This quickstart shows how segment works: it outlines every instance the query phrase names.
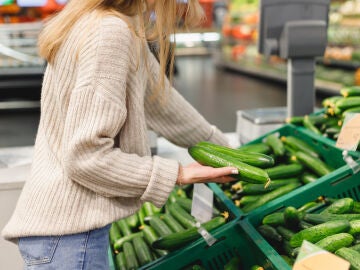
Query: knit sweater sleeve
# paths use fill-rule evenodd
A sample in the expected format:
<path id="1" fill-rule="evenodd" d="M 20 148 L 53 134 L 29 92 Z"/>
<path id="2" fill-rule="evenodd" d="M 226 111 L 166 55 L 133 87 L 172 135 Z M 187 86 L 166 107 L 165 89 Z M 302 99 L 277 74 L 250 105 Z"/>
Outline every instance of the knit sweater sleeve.
<path id="1" fill-rule="evenodd" d="M 177 90 L 171 87 L 169 80 L 165 79 L 165 89 L 162 90 L 161 94 L 164 99 L 163 100 L 158 96 L 152 94 L 151 88 L 148 88 L 147 97 L 145 100 L 145 107 L 147 115 L 147 119 L 149 127 L 170 141 L 179 146 L 188 147 L 193 145 L 201 141 L 210 141 L 222 145 L 228 146 L 229 142 L 225 135 L 220 130 L 213 126 L 186 100 L 179 94 Z M 160 67 L 155 57 L 149 52 L 148 57 L 150 64 L 150 69 L 153 80 L 156 83 L 159 77 L 159 73 Z"/>
<path id="2" fill-rule="evenodd" d="M 64 174 L 74 182 L 103 196 L 110 197 L 130 197 L 152 202 L 158 206 L 163 205 L 174 186 L 178 175 L 178 162 L 158 157 L 141 157 L 135 154 L 124 153 L 119 148 L 114 146 L 114 139 L 119 132 L 127 117 L 126 102 L 126 85 L 127 77 L 130 71 L 130 46 L 132 46 L 132 34 L 125 22 L 118 18 L 111 17 L 102 21 L 99 28 L 86 38 L 84 45 L 79 54 L 79 65 L 76 85 L 72 92 L 65 121 L 63 156 Z"/>

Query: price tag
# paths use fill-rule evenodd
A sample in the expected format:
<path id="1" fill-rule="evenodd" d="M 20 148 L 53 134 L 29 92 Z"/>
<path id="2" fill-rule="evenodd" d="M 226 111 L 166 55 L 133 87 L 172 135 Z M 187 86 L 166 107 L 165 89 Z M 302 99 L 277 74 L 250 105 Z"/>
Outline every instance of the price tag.
<path id="1" fill-rule="evenodd" d="M 347 114 L 343 125 L 336 143 L 336 147 L 340 148 L 341 149 L 354 151 L 357 149 L 360 139 L 360 115 L 359 113 L 356 113 L 352 114 Z"/>
<path id="2" fill-rule="evenodd" d="M 327 251 L 323 250 L 315 245 L 305 240 L 302 245 L 295 263 L 292 270 L 317 270 L 321 269 L 332 270 L 348 270 L 350 267 L 350 263 L 347 261 Z"/>
<path id="3" fill-rule="evenodd" d="M 192 203 L 191 215 L 195 217 L 198 222 L 203 223 L 208 221 L 211 220 L 213 211 L 213 198 L 214 196 L 213 191 L 204 184 L 194 184 L 193 198 Z"/>

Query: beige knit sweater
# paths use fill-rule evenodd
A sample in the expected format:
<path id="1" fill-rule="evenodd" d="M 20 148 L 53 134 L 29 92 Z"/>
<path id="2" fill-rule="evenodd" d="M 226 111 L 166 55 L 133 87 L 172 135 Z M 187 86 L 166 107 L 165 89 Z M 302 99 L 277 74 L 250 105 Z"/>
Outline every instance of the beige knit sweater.
<path id="1" fill-rule="evenodd" d="M 210 124 L 166 82 L 168 89 L 166 93 L 167 103 L 161 105 L 159 100 L 152 100 L 148 85 L 150 76 L 157 80 L 160 66 L 148 49 L 139 62 L 136 57 L 138 40 L 132 33 L 124 21 L 114 16 L 107 16 L 91 27 L 91 16 L 85 16 L 75 24 L 71 33 L 57 54 L 54 64 L 48 65 L 44 77 L 41 101 L 41 117 L 35 144 L 35 151 L 30 177 L 26 182 L 11 219 L 2 231 L 2 235 L 7 239 L 14 240 L 20 236 L 72 234 L 98 228 L 135 212 L 143 202 L 148 201 L 159 207 L 163 205 L 174 186 L 178 175 L 178 162 L 156 156 L 151 157 L 146 131 L 150 128 L 175 144 L 184 147 L 192 145 L 202 140 L 209 140 L 221 144 L 227 144 L 225 136 L 218 130 L 213 132 Z M 145 56 L 150 66 L 150 75 L 146 70 L 144 60 Z"/>

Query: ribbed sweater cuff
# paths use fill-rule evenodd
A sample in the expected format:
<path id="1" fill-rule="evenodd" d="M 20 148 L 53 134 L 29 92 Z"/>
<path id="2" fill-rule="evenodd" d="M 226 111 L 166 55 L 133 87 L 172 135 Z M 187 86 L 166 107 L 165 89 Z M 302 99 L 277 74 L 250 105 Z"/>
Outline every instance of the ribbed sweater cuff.
<path id="1" fill-rule="evenodd" d="M 230 146 L 228 138 L 218 129 L 214 126 L 213 126 L 214 128 L 212 133 L 209 139 L 209 141 L 213 142 L 213 143 L 225 146 Z"/>
<path id="2" fill-rule="evenodd" d="M 141 200 L 151 202 L 158 207 L 162 207 L 166 202 L 170 193 L 173 189 L 175 185 L 178 175 L 179 168 L 179 164 L 177 161 L 166 159 L 156 156 L 154 158 L 154 164 L 152 173 L 151 178 L 147 187 L 144 193 L 141 197 Z"/>

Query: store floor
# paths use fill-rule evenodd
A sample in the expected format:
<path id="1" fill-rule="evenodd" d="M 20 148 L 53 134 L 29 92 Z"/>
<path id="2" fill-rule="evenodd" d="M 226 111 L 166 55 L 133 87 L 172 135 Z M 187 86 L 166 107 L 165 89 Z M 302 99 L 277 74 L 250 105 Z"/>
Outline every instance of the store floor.
<path id="1" fill-rule="evenodd" d="M 174 80 L 174 84 L 177 89 L 208 121 L 217 126 L 224 132 L 234 132 L 236 127 L 236 111 L 254 108 L 259 108 L 281 106 L 286 106 L 286 86 L 282 84 L 261 80 L 243 75 L 231 71 L 219 69 L 215 67 L 211 58 L 203 56 L 196 57 L 192 56 L 181 56 L 176 59 L 176 64 L 179 71 Z M 0 147 L 33 145 L 38 124 L 39 118 L 39 111 L 14 111 L 8 112 L 0 111 Z M 317 104 L 320 104 L 321 98 L 317 98 Z"/>

